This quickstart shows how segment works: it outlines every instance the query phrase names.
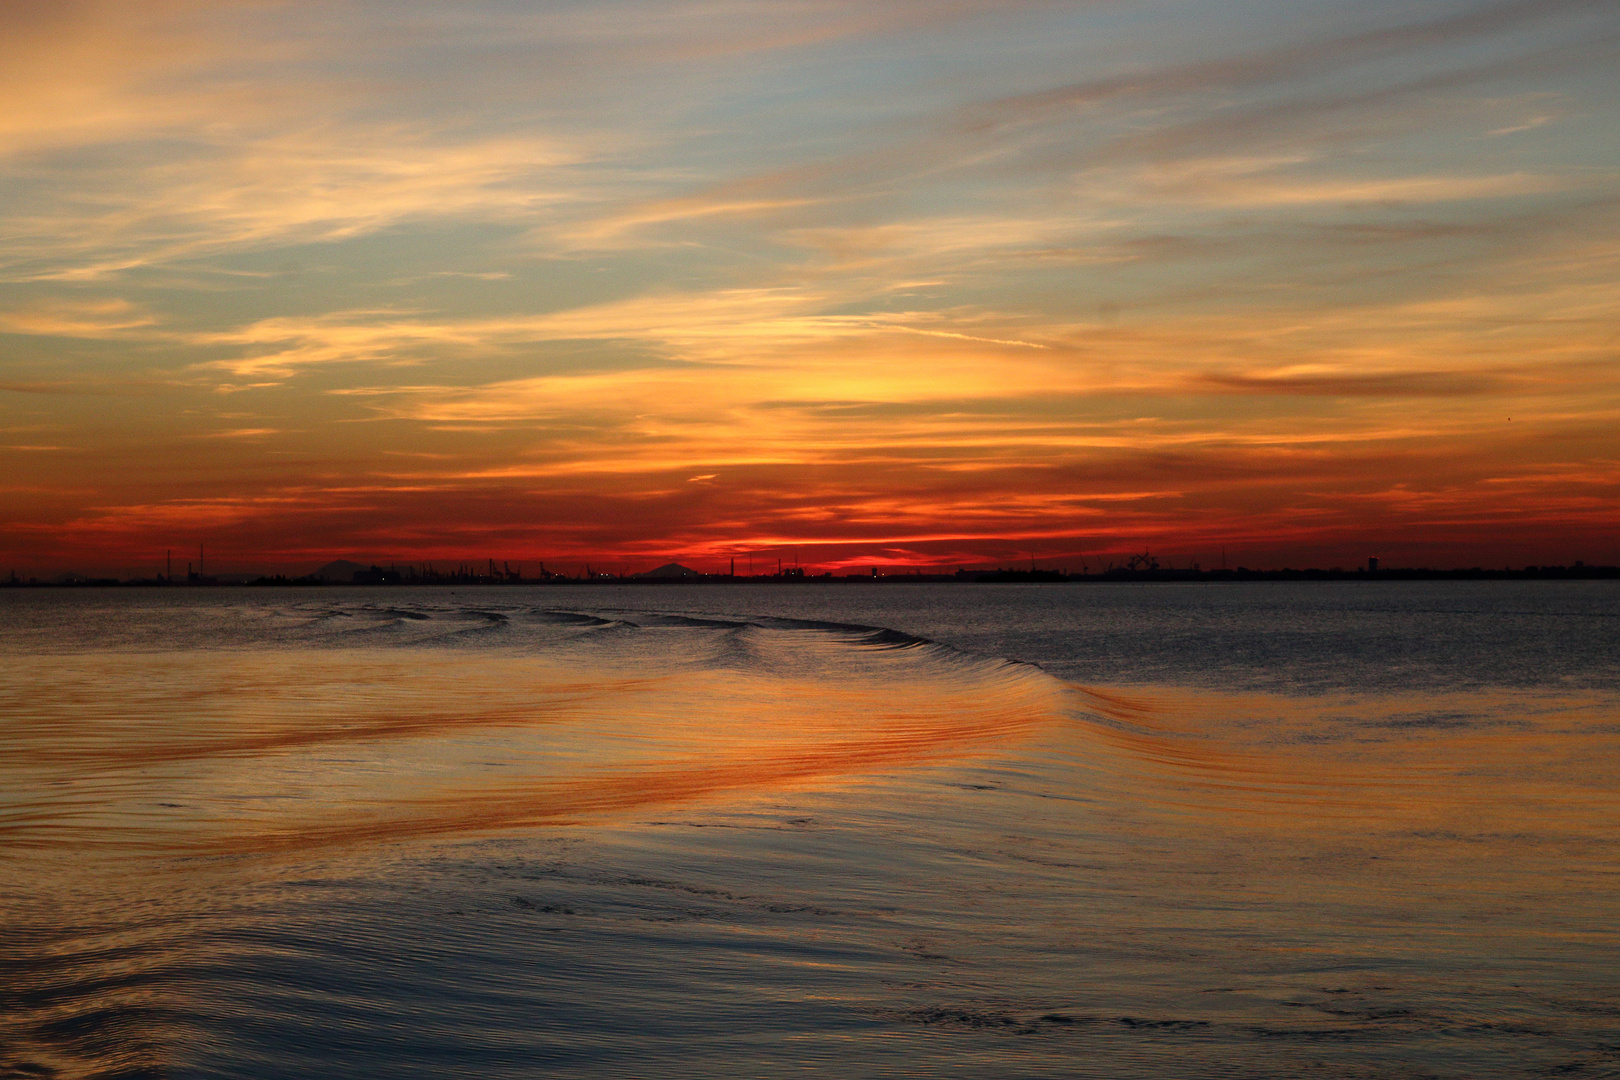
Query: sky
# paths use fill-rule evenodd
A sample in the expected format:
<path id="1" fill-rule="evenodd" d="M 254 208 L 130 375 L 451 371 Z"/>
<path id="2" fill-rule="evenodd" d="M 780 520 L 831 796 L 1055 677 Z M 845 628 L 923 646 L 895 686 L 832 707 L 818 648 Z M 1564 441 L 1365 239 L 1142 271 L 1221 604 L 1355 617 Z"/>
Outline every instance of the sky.
<path id="1" fill-rule="evenodd" d="M 1096 569 L 1144 550 L 1174 566 L 1453 566 L 1620 562 L 1620 11 L 1616 0 L 1081 0 L 588 0 L 0 2 L 0 571 L 148 574 L 205 544 L 210 568 L 303 572 L 332 558 L 639 571 L 673 559 L 706 571 L 795 560 L 814 571 L 1013 565 Z"/>

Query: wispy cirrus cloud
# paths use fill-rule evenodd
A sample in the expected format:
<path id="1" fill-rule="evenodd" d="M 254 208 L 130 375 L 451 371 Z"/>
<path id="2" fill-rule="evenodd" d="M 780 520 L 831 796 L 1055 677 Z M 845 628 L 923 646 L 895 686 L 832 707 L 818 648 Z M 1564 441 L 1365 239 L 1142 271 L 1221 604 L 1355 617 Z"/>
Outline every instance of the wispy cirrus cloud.
<path id="1" fill-rule="evenodd" d="M 466 319 L 395 310 L 333 312 L 313 318 L 272 318 L 227 331 L 181 335 L 177 338 L 196 346 L 229 346 L 243 351 L 239 358 L 211 361 L 206 365 L 242 376 L 285 376 L 303 368 L 337 363 L 414 364 L 439 356 L 502 353 L 544 343 L 594 341 L 631 343 L 646 351 L 630 366 L 638 370 L 672 361 L 710 365 L 770 367 L 772 357 L 797 348 L 898 333 L 951 338 L 1019 348 L 1045 348 L 1038 343 L 968 332 L 977 325 L 996 325 L 994 312 L 886 311 L 836 314 L 837 298 L 803 288 L 722 289 L 708 293 L 657 293 L 545 314 Z M 614 373 L 579 376 L 588 379 L 625 380 L 626 375 Z"/>
<path id="2" fill-rule="evenodd" d="M 115 297 L 94 299 L 48 299 L 8 311 L 0 311 L 0 332 L 41 336 L 54 336 L 93 339 L 127 337 L 133 332 L 146 331 L 158 325 L 158 317 L 127 300 Z"/>

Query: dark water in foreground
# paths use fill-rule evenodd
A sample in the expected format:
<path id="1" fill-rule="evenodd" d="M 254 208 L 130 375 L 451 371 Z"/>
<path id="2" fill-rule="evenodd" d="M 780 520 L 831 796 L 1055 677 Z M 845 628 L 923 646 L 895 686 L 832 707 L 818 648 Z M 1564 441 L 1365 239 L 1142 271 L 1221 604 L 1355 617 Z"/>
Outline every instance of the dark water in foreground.
<path id="1" fill-rule="evenodd" d="M 1403 1077 L 1620 1076 L 1620 590 L 1610 581 L 1204 586 L 623 587 L 574 589 L 15 591 L 0 600 L 0 1076 L 253 1077 Z"/>

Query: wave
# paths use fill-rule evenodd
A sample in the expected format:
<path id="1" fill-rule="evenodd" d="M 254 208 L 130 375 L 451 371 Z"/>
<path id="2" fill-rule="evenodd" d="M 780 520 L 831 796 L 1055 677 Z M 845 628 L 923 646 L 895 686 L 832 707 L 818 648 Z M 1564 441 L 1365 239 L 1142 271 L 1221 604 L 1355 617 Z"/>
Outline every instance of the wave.
<path id="1" fill-rule="evenodd" d="M 147 654 L 82 654 L 35 667 L 0 691 L 0 707 L 14 719 L 6 733 L 8 788 L 19 794 L 0 807 L 0 834 L 10 851 L 51 850 L 70 844 L 163 852 L 248 853 L 457 834 L 612 817 L 637 810 L 1007 751 L 1013 741 L 1064 716 L 1063 684 L 1034 668 L 978 657 L 886 628 L 792 619 L 733 619 L 655 612 L 353 606 L 288 612 L 276 625 L 218 631 L 213 650 L 177 649 L 155 667 Z M 468 643 L 468 635 L 498 636 L 499 648 Z M 268 641 L 270 649 L 246 650 L 243 638 Z"/>

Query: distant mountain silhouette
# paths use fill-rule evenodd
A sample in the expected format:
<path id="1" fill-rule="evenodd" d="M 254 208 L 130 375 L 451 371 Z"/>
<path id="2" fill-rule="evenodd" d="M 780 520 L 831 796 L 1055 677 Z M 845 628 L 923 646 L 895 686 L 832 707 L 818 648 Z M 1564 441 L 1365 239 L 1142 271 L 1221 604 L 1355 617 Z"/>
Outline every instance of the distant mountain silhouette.
<path id="1" fill-rule="evenodd" d="M 707 576 L 699 572 L 676 563 L 670 563 L 640 574 L 635 575 L 636 578 L 657 580 L 690 579 L 701 578 Z"/>
<path id="2" fill-rule="evenodd" d="M 318 580 L 331 583 L 351 583 L 355 572 L 368 570 L 371 564 L 361 564 L 346 560 L 338 560 L 329 563 L 312 572 L 309 576 Z"/>

